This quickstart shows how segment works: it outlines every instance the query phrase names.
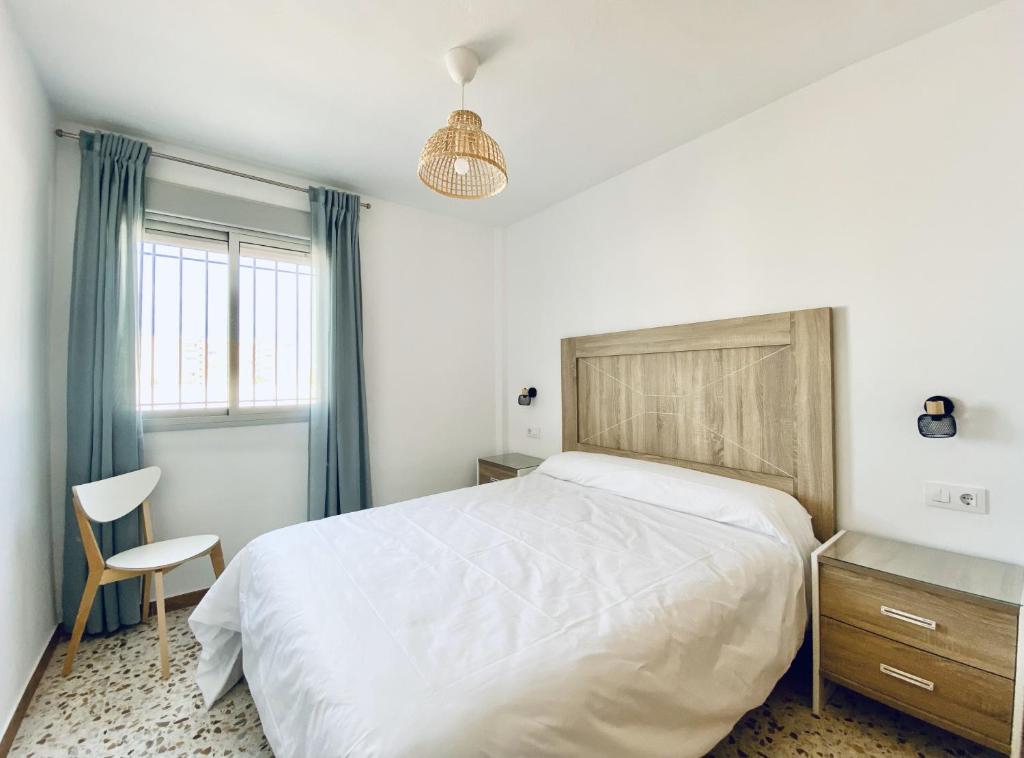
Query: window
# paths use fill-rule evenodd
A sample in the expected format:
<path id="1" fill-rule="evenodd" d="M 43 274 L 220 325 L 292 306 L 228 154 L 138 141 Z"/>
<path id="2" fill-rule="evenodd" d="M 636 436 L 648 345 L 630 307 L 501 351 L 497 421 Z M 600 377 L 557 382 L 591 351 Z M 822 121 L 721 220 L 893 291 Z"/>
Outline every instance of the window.
<path id="1" fill-rule="evenodd" d="M 138 382 L 138 403 L 148 429 L 189 427 L 229 423 L 258 423 L 304 419 L 311 392 L 312 344 L 312 268 L 306 241 L 225 228 L 188 225 L 148 217 L 139 261 L 138 314 L 140 344 Z"/>
<path id="2" fill-rule="evenodd" d="M 177 236 L 148 232 L 145 237 L 139 265 L 139 334 L 140 344 L 138 390 L 139 408 L 144 411 L 227 408 L 229 379 L 229 258 L 227 241 Z"/>
<path id="3" fill-rule="evenodd" d="M 310 396 L 311 356 L 312 270 L 307 257 L 269 247 L 242 243 L 239 256 L 239 340 L 238 402 L 240 407 L 259 407 L 308 404 Z"/>

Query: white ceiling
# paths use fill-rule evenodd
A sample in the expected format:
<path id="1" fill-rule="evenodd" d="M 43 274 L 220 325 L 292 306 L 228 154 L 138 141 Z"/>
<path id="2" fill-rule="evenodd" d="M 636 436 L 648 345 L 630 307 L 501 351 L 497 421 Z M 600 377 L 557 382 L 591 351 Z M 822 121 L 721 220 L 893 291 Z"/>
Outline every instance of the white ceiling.
<path id="1" fill-rule="evenodd" d="M 193 147 L 311 177 L 362 193 L 500 226 L 550 205 L 848 65 L 992 4 L 993 0 L 292 0 L 104 0 L 100 4 L 60 0 L 7 0 L 61 117 Z M 421 145 L 458 104 L 458 90 L 446 73 L 441 55 L 459 43 L 476 47 L 484 61 L 466 97 L 506 153 L 511 181 L 502 196 L 482 201 L 459 201 L 432 195 L 414 173 Z"/>

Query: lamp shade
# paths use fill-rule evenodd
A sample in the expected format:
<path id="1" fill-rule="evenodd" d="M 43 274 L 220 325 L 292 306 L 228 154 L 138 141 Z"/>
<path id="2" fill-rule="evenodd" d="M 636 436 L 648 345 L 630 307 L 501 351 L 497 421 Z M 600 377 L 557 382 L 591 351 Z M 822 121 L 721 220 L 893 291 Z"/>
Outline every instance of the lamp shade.
<path id="1" fill-rule="evenodd" d="M 497 142 L 483 131 L 481 118 L 474 112 L 467 110 L 456 110 L 450 114 L 447 126 L 436 131 L 427 141 L 421 154 L 418 166 L 418 175 L 422 182 L 435 192 L 452 198 L 475 199 L 490 197 L 501 192 L 507 184 L 507 170 L 504 156 Z"/>

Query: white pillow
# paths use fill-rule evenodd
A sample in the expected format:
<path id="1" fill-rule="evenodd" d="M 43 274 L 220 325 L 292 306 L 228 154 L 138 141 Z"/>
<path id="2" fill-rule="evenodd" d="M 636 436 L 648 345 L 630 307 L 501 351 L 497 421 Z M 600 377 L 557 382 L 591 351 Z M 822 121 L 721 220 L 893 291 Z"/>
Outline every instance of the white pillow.
<path id="1" fill-rule="evenodd" d="M 761 533 L 797 548 L 806 559 L 819 544 L 813 534 L 810 516 L 797 500 L 783 491 L 756 484 L 670 465 L 621 457 L 580 452 L 563 452 L 547 458 L 538 469 L 538 473 L 570 482 L 611 492 L 618 495 Z"/>

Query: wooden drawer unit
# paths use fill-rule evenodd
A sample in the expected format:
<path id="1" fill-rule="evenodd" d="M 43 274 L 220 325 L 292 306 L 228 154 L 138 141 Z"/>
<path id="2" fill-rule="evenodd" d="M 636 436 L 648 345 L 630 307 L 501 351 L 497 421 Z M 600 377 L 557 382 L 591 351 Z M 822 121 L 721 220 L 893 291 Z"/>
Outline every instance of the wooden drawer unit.
<path id="1" fill-rule="evenodd" d="M 820 643 L 824 674 L 839 683 L 994 748 L 1007 750 L 1010 739 L 1014 681 L 970 666 L 950 660 L 825 617 L 822 622 Z"/>
<path id="2" fill-rule="evenodd" d="M 937 550 L 851 532 L 841 532 L 815 552 L 812 568 L 814 615 L 814 713 L 820 713 L 829 683 L 841 684 L 980 743 L 1015 756 L 1021 756 L 1024 698 L 1021 691 L 1021 603 L 1024 590 L 1024 567 Z"/>
<path id="3" fill-rule="evenodd" d="M 917 587 L 912 587 L 890 580 L 829 565 L 822 565 L 819 570 L 821 593 L 821 615 L 826 616 L 1011 679 L 1014 675 L 1017 631 L 1017 610 L 1009 606 L 985 602 L 979 598 L 945 596 Z"/>
<path id="4" fill-rule="evenodd" d="M 508 453 L 487 457 L 478 458 L 478 484 L 484 484 L 519 477 L 531 472 L 542 463 L 542 459 L 517 453 Z"/>
<path id="5" fill-rule="evenodd" d="M 505 468 L 494 465 L 483 461 L 478 461 L 478 483 L 483 484 L 516 477 L 516 473 Z"/>

